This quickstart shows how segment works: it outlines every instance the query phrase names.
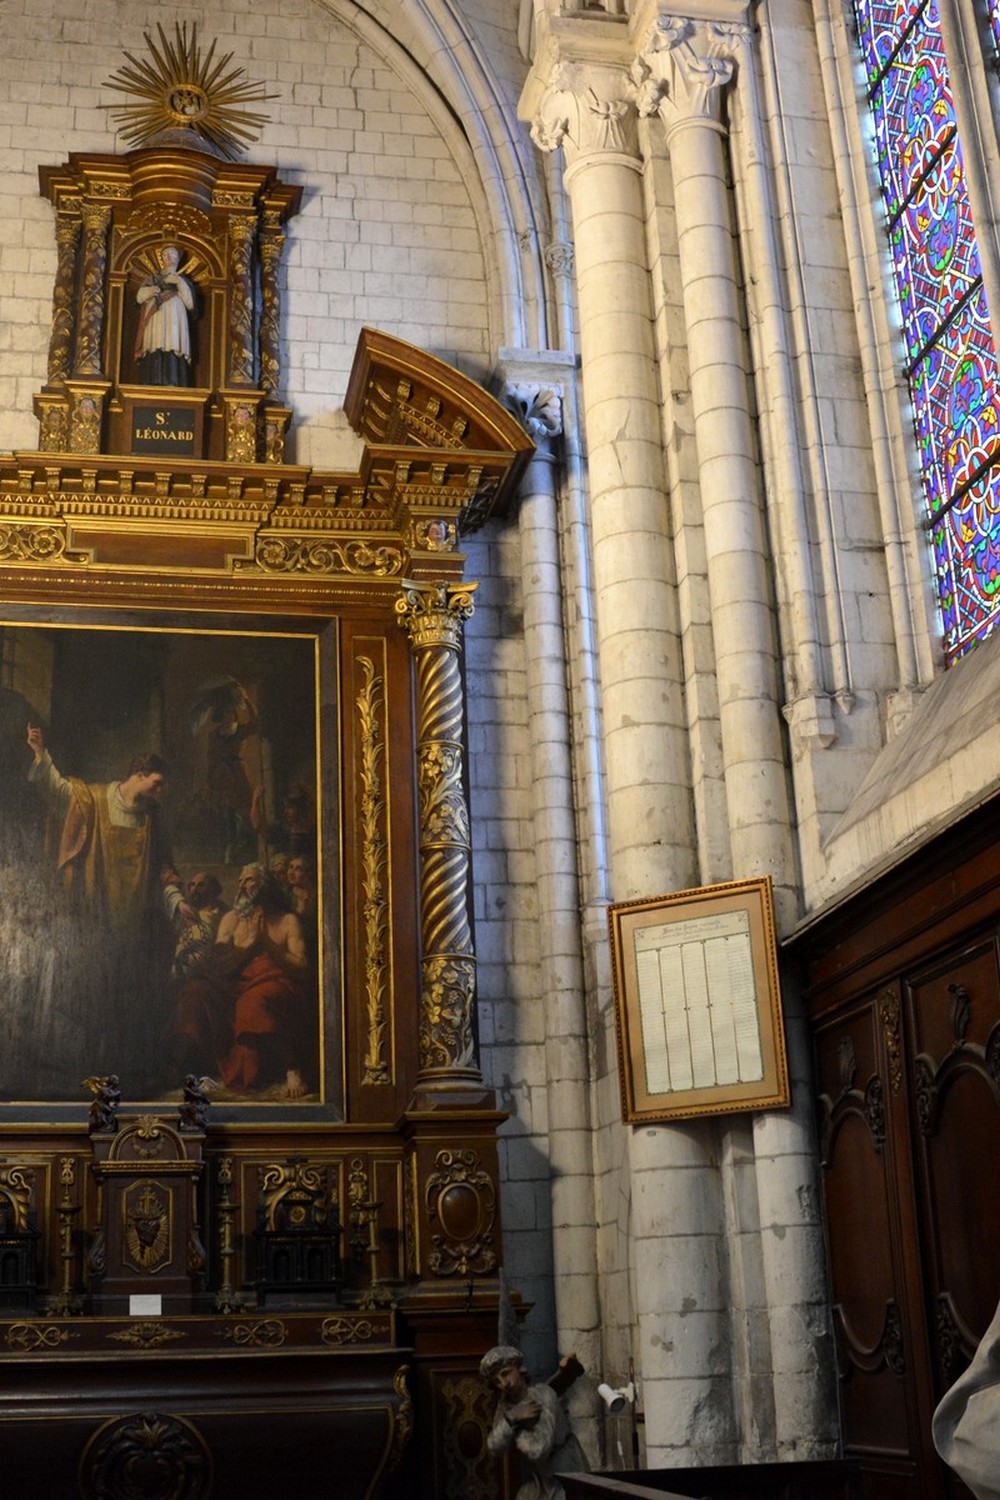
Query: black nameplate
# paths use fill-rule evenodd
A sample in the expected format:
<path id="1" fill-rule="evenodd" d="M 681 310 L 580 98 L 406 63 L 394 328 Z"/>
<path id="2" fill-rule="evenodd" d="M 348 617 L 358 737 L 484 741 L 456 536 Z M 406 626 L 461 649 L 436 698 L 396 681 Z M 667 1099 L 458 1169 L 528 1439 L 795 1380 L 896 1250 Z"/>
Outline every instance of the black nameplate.
<path id="1" fill-rule="evenodd" d="M 166 405 L 152 406 L 134 407 L 132 413 L 132 435 L 131 450 L 132 454 L 195 457 L 195 413 L 189 408 Z"/>

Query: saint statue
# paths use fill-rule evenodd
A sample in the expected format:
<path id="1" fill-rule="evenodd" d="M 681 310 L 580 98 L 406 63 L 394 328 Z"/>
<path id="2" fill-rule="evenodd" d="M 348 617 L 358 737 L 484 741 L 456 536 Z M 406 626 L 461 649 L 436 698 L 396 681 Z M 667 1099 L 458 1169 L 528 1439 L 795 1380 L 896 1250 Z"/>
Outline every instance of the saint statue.
<path id="1" fill-rule="evenodd" d="M 140 311 L 135 348 L 140 384 L 185 387 L 192 385 L 192 348 L 190 319 L 195 307 L 195 294 L 191 282 L 179 272 L 181 253 L 177 245 L 165 244 L 158 252 L 159 270 L 145 280 L 138 289 L 136 296 Z"/>

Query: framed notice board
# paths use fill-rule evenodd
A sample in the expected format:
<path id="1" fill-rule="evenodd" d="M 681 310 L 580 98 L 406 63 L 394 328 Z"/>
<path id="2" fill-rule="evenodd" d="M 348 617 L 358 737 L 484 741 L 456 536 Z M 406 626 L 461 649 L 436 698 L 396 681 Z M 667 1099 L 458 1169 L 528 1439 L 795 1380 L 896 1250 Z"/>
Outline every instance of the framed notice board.
<path id="1" fill-rule="evenodd" d="M 778 975 L 771 881 L 765 877 L 612 905 L 609 916 L 623 1116 L 629 1122 L 677 1119 L 788 1106 L 790 1095 Z"/>

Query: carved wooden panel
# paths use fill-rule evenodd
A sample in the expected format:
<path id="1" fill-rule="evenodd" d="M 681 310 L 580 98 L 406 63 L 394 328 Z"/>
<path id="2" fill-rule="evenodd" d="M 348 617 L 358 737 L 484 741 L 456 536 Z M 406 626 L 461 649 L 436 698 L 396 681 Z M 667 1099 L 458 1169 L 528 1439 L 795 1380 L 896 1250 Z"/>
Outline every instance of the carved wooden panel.
<path id="1" fill-rule="evenodd" d="M 965 1367 L 1000 1298 L 1000 1198 L 996 1191 L 996 1145 L 1000 1123 L 1000 868 L 995 809 L 943 838 L 812 930 L 798 949 L 808 978 L 807 998 L 815 1032 L 825 1200 L 834 1317 L 841 1374 L 844 1452 L 861 1460 L 865 1495 L 874 1500 L 942 1500 L 968 1493 L 937 1459 L 929 1437 L 935 1404 Z"/>

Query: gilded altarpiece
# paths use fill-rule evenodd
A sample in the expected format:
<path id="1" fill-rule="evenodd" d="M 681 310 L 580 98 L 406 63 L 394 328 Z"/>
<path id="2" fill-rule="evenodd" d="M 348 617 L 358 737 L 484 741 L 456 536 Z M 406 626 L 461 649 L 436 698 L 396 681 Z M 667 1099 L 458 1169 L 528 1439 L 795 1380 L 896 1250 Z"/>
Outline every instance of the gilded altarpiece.
<path id="1" fill-rule="evenodd" d="M 40 174 L 55 213 L 58 254 L 47 382 L 37 396 L 40 449 L 0 458 L 0 582 L 4 649 L 0 756 L 9 800 L 32 809 L 2 851 L 5 888 L 29 881 L 35 905 L 5 904 L 0 1025 L 24 1064 L 0 1096 L 4 1184 L 26 1267 L 23 1299 L 0 1323 L 0 1444 L 8 1493 L 124 1494 L 141 1468 L 176 1478 L 171 1494 L 249 1497 L 296 1485 L 311 1496 L 499 1496 L 501 1482 L 484 1452 L 489 1402 L 480 1398 L 477 1359 L 496 1340 L 500 1256 L 495 1103 L 478 1070 L 461 653 L 476 588 L 463 577 L 462 536 L 508 501 L 532 447 L 523 430 L 484 390 L 432 356 L 371 329 L 361 332 L 345 405 L 362 457 L 350 472 L 322 472 L 289 462 L 291 410 L 280 398 L 281 248 L 300 196 L 271 168 L 226 162 L 208 151 L 154 144 L 117 157 L 77 156 Z M 118 942 L 111 876 L 81 875 L 80 854 L 104 815 L 66 812 L 132 775 L 121 758 L 171 744 L 154 796 L 166 839 L 154 874 L 173 905 L 166 970 L 149 941 L 137 966 L 99 967 Z M 191 292 L 189 384 L 143 384 L 140 288 L 161 274 L 182 276 Z M 260 1247 L 291 1245 L 305 1204 L 312 1244 L 333 1235 L 324 1274 L 285 1297 L 261 1294 Z M 25 1008 L 39 995 L 73 1007 L 74 1029 L 61 1031 L 58 1075 L 26 1037 Z M 259 970 L 252 990 L 241 948 L 259 942 L 312 976 L 308 993 Z M 182 939 L 213 905 L 214 941 L 193 956 L 195 990 L 183 973 Z M 82 980 L 46 988 L 43 960 Z M 24 924 L 38 920 L 57 937 L 29 943 Z M 269 908 L 253 881 L 284 889 Z M 31 957 L 16 984 L 10 954 Z M 33 810 L 47 789 L 62 806 Z"/>

